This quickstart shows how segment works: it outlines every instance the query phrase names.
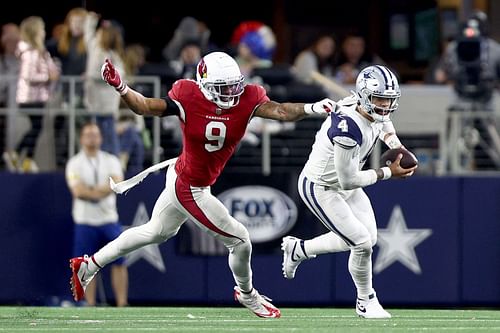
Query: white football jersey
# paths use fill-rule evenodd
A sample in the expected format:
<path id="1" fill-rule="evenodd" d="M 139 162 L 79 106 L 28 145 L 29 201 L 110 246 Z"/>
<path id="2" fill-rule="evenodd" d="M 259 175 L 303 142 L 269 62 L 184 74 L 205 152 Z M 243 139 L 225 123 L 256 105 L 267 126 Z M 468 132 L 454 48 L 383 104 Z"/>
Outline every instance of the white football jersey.
<path id="1" fill-rule="evenodd" d="M 308 159 L 304 167 L 303 172 L 309 180 L 319 185 L 331 187 L 333 189 L 341 190 L 338 179 L 336 167 L 334 163 L 334 145 L 338 144 L 346 147 L 350 147 L 354 146 L 355 151 L 355 155 L 359 156 L 359 170 L 361 170 L 373 149 L 379 137 L 383 137 L 387 129 L 394 129 L 393 125 L 391 121 L 385 122 L 371 122 L 356 111 L 357 104 L 342 105 L 336 112 L 332 112 L 329 116 L 323 123 L 320 129 L 316 134 L 315 141 Z"/>

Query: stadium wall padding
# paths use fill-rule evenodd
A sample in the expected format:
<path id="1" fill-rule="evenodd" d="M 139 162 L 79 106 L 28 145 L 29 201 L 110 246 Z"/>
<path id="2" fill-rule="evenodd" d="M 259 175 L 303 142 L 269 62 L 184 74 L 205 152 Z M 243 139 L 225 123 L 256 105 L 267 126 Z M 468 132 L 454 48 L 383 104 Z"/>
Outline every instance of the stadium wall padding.
<path id="1" fill-rule="evenodd" d="M 378 223 L 379 239 L 373 255 L 374 271 L 374 286 L 382 302 L 387 305 L 426 306 L 500 306 L 500 178 L 476 177 L 450 177 L 434 178 L 421 176 L 405 180 L 395 180 L 380 182 L 365 189 L 372 202 Z M 2 224 L 0 231 L 0 286 L 0 304 L 57 305 L 62 301 L 71 299 L 69 288 L 70 273 L 68 260 L 72 255 L 72 240 L 71 197 L 62 173 L 23 175 L 1 173 L 0 178 L 2 185 L 0 205 Z M 189 245 L 188 229 L 184 226 L 178 236 L 143 253 L 129 266 L 130 284 L 130 303 L 167 305 L 178 304 L 235 304 L 232 296 L 234 284 L 225 254 L 212 256 L 191 254 L 179 249 Z M 348 253 L 327 254 L 302 263 L 294 280 L 284 280 L 281 271 L 280 237 L 275 240 L 254 245 L 252 263 L 255 288 L 274 299 L 274 304 L 304 306 L 320 305 L 335 306 L 352 305 L 355 299 L 355 289 L 347 269 Z M 297 205 L 297 222 L 287 234 L 307 238 L 313 237 L 326 231 L 301 201 L 296 188 L 298 173 L 272 175 L 225 173 L 211 189 L 215 195 L 234 187 L 252 184 L 273 187 L 287 194 Z M 147 177 L 145 181 L 125 194 L 119 196 L 118 203 L 121 220 L 125 226 L 141 223 L 138 214 L 141 205 L 150 216 L 156 198 L 162 190 L 164 182 L 164 172 Z M 113 298 L 109 284 L 109 268 L 103 270 L 103 286 L 108 301 Z"/>

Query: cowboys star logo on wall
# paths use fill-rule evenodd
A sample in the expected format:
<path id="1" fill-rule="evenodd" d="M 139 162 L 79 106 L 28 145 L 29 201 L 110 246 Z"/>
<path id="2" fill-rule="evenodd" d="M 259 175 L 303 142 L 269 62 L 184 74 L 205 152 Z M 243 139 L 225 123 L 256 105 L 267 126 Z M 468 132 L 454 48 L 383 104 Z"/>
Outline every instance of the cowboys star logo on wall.
<path id="1" fill-rule="evenodd" d="M 142 258 L 154 267 L 161 272 L 165 272 L 165 265 L 159 249 L 159 244 L 152 244 L 140 248 L 130 253 L 126 256 L 126 262 L 129 267 L 133 264 L 138 260 Z M 149 221 L 149 216 L 145 205 L 142 201 L 138 206 L 132 225 L 127 228 L 143 225 Z"/>
<path id="2" fill-rule="evenodd" d="M 407 225 L 400 206 L 396 205 L 393 210 L 386 229 L 378 229 L 378 235 L 377 246 L 379 246 L 379 251 L 373 269 L 374 273 L 379 273 L 394 263 L 398 261 L 414 273 L 421 274 L 421 268 L 415 250 L 417 246 L 432 234 L 432 229 L 408 229 Z"/>

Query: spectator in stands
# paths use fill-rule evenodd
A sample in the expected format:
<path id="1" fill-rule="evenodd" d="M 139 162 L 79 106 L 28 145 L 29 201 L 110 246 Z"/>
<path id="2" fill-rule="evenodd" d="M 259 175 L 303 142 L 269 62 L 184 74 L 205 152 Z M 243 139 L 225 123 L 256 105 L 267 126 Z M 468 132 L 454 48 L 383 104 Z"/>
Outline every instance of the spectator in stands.
<path id="1" fill-rule="evenodd" d="M 87 50 L 84 35 L 84 28 L 87 12 L 84 8 L 77 7 L 72 9 L 67 13 L 59 35 L 53 36 L 51 40 L 47 42 L 47 48 L 53 57 L 59 61 L 62 71 L 62 75 L 84 77 L 86 69 L 87 57 Z M 67 161 L 68 153 L 68 123 L 67 114 L 57 114 L 54 120 L 56 152 L 56 162 L 59 167 L 64 167 Z M 83 104 L 84 91 L 82 83 L 77 81 L 73 102 L 73 107 L 82 108 Z M 63 82 L 60 91 L 60 102 L 62 106 L 67 105 L 70 101 L 69 97 L 70 91 L 70 87 L 68 82 Z"/>
<path id="2" fill-rule="evenodd" d="M 73 197 L 73 203 L 72 214 L 74 222 L 74 237 L 73 254 L 77 254 L 90 251 L 91 253 L 119 235 L 122 231 L 116 205 L 116 196 L 109 186 L 109 177 L 120 182 L 123 178 L 123 172 L 117 157 L 101 150 L 102 137 L 98 126 L 93 123 L 87 123 L 81 128 L 80 141 L 81 148 L 80 152 L 69 160 L 66 167 L 66 181 Z M 128 273 L 124 258 L 120 258 L 112 263 L 111 270 L 111 279 L 117 306 L 126 306 L 128 302 Z M 85 296 L 88 306 L 96 306 L 96 285 L 95 280 L 88 285 Z"/>
<path id="3" fill-rule="evenodd" d="M 124 62 L 125 70 L 128 76 L 133 76 L 140 75 L 141 68 L 146 64 L 146 54 L 147 52 L 145 47 L 140 44 L 136 43 L 134 44 L 130 44 L 125 47 L 124 56 Z"/>
<path id="4" fill-rule="evenodd" d="M 149 135 L 149 131 L 145 127 L 145 123 L 143 117 L 125 112 L 121 113 L 122 109 L 121 107 L 116 128 L 119 140 L 120 150 L 119 157 L 124 171 L 128 173 L 135 173 L 141 171 L 143 168 L 145 152 L 145 145 L 142 136 Z M 146 50 L 144 46 L 140 44 L 132 44 L 125 47 L 124 58 L 124 64 L 126 81 L 140 91 L 144 90 L 142 85 L 136 82 L 135 77 L 139 75 L 142 67 L 146 64 Z"/>
<path id="5" fill-rule="evenodd" d="M 366 41 L 364 37 L 358 34 L 351 33 L 344 38 L 341 46 L 341 50 L 335 75 L 337 82 L 345 84 L 353 84 L 356 82 L 356 78 L 359 73 L 364 67 L 374 64 L 384 64 L 384 61 L 378 56 L 368 51 L 366 45 Z"/>
<path id="6" fill-rule="evenodd" d="M 210 40 L 211 32 L 204 22 L 198 20 L 190 16 L 185 16 L 180 22 L 178 26 L 175 30 L 173 36 L 163 50 L 163 57 L 168 61 L 175 60 L 179 58 L 181 50 L 187 41 L 192 40 L 198 40 L 199 42 L 202 54 L 212 51 L 217 48 Z"/>
<path id="7" fill-rule="evenodd" d="M 141 117 L 138 120 L 136 115 L 125 114 L 121 114 L 116 125 L 116 130 L 119 138 L 120 150 L 119 157 L 123 170 L 129 173 L 137 173 L 143 170 L 145 147 L 141 134 L 144 126 L 144 122 Z"/>
<path id="8" fill-rule="evenodd" d="M 45 48 L 45 24 L 42 18 L 37 16 L 30 16 L 22 21 L 20 27 L 21 38 L 16 51 L 20 61 L 20 67 L 16 95 L 16 101 L 20 109 L 43 109 L 51 96 L 53 86 L 52 83 L 58 79 L 60 74 L 60 70 L 55 64 L 52 58 Z M 12 169 L 16 169 L 21 172 L 38 172 L 38 167 L 33 158 L 37 142 L 42 129 L 42 123 L 43 115 L 37 110 L 30 110 L 28 116 L 31 123 L 31 129 L 25 134 L 14 152 L 9 152 L 5 155 L 7 163 Z"/>
<path id="9" fill-rule="evenodd" d="M 181 48 L 179 57 L 177 59 L 169 61 L 169 65 L 176 75 L 178 79 L 184 78 L 187 79 L 196 79 L 196 68 L 199 61 L 201 60 L 202 52 L 200 43 L 198 39 L 190 39 L 186 40 Z"/>
<path id="10" fill-rule="evenodd" d="M 334 37 L 330 34 L 325 34 L 319 36 L 310 46 L 300 52 L 295 59 L 293 68 L 295 73 L 296 79 L 308 84 L 316 82 L 311 75 L 312 72 L 316 72 L 320 73 L 329 79 L 333 79 L 334 75 L 334 70 L 336 43 Z"/>
<path id="11" fill-rule="evenodd" d="M 236 54 L 235 59 L 239 66 L 242 73 L 245 77 L 246 83 L 260 84 L 266 86 L 261 77 L 255 74 L 255 69 L 270 68 L 273 66 L 273 58 L 276 47 L 276 38 L 274 33 L 269 26 L 259 21 L 245 21 L 240 23 L 233 32 L 232 41 L 233 45 L 236 45 Z M 263 127 L 265 127 L 273 134 L 279 133 L 282 129 L 290 130 L 294 128 L 294 123 L 283 123 L 279 121 L 270 119 L 254 118 L 249 124 L 242 140 L 243 144 L 248 144 L 252 146 L 259 146 Z"/>
<path id="12" fill-rule="evenodd" d="M 262 79 L 254 75 L 254 70 L 260 68 L 269 68 L 273 66 L 273 58 L 276 46 L 276 38 L 274 33 L 270 27 L 262 23 L 261 23 L 253 28 L 245 32 L 241 35 L 239 40 L 233 40 L 234 43 L 237 43 L 237 52 L 235 59 L 240 67 L 243 75 L 245 75 L 247 82 L 259 83 L 262 84 Z M 245 25 L 244 21 L 238 26 L 233 34 L 237 34 L 240 26 Z"/>
<path id="13" fill-rule="evenodd" d="M 119 141 L 115 126 L 115 122 L 118 117 L 120 102 L 120 98 L 116 94 L 113 89 L 106 85 L 101 78 L 101 68 L 102 64 L 106 58 L 111 59 L 121 71 L 124 71 L 123 51 L 123 37 L 120 29 L 109 20 L 102 20 L 100 25 L 96 31 L 99 19 L 98 14 L 91 12 L 86 15 L 84 34 L 87 47 L 87 61 L 85 83 L 85 101 L 88 112 L 94 116 L 101 130 L 103 138 L 102 150 L 118 156 L 120 151 Z"/>
<path id="14" fill-rule="evenodd" d="M 4 76 L 0 81 L 0 107 L 3 108 L 15 106 L 15 97 L 17 78 L 19 71 L 19 60 L 16 55 L 16 50 L 20 37 L 20 33 L 18 25 L 11 23 L 3 24 L 1 31 L 0 50 L 0 76 Z M 6 115 L 2 114 L 0 116 L 0 149 L 2 152 L 6 150 L 6 139 L 8 135 L 11 135 L 12 130 L 7 131 L 8 128 Z M 4 157 L 8 160 L 8 153 L 5 152 Z M 9 165 L 12 172 L 13 170 L 13 165 Z"/>
<path id="15" fill-rule="evenodd" d="M 84 26 L 87 15 L 87 11 L 83 8 L 72 8 L 67 14 L 64 22 L 61 28 L 61 33 L 59 37 L 52 40 L 52 42 L 47 44 L 47 48 L 54 58 L 59 59 L 63 75 L 82 75 L 85 73 L 86 67 L 87 50 L 84 37 Z"/>

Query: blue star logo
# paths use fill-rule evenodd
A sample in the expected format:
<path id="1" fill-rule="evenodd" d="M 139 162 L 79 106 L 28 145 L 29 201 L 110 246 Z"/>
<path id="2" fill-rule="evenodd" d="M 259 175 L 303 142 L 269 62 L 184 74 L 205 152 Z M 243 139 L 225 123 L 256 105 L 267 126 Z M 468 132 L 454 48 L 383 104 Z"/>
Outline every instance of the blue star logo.
<path id="1" fill-rule="evenodd" d="M 419 244 L 429 237 L 432 233 L 432 229 L 410 229 L 408 228 L 400 206 L 396 205 L 393 210 L 386 229 L 378 229 L 378 237 L 377 246 L 379 246 L 379 252 L 375 262 L 373 270 L 376 274 L 380 273 L 389 266 L 398 261 L 414 273 L 421 274 L 421 269 L 415 249 Z"/>
<path id="2" fill-rule="evenodd" d="M 126 257 L 126 262 L 129 267 L 135 263 L 138 260 L 142 258 L 158 270 L 163 273 L 166 271 L 165 266 L 158 244 L 152 244 L 140 248 L 130 253 Z M 150 220 L 145 204 L 142 201 L 138 206 L 132 225 L 128 228 L 142 225 L 146 223 Z"/>
<path id="3" fill-rule="evenodd" d="M 372 75 L 372 71 L 368 71 L 370 72 L 365 72 L 363 75 L 365 79 L 374 78 Z"/>

